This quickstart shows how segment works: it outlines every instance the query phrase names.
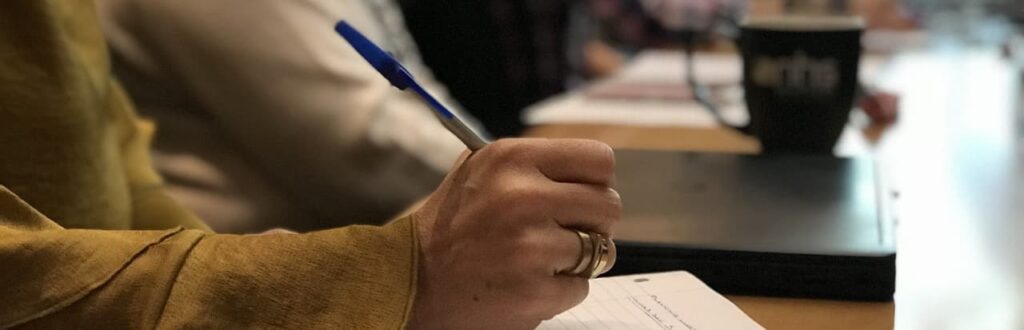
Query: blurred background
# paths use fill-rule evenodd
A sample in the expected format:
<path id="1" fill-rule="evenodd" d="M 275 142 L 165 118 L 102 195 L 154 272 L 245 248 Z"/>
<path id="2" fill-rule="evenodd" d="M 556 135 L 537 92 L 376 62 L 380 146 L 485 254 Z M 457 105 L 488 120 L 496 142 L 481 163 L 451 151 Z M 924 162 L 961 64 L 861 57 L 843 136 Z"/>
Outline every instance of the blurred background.
<path id="1" fill-rule="evenodd" d="M 868 37 L 872 50 L 891 52 L 936 48 L 987 49 L 1006 48 L 1007 56 L 1017 56 L 1021 27 L 1024 22 L 1024 7 L 1012 0 L 966 1 L 942 0 L 696 0 L 662 1 L 628 0 L 540 1 L 448 1 L 441 4 L 422 0 L 400 0 L 407 24 L 422 52 L 424 59 L 443 83 L 450 87 L 452 94 L 496 136 L 517 136 L 527 127 L 522 119 L 523 109 L 536 102 L 620 70 L 627 61 L 643 49 L 683 47 L 683 32 L 697 33 L 698 46 L 707 51 L 729 51 L 737 33 L 736 24 L 746 15 L 769 15 L 785 13 L 846 13 L 865 17 L 869 31 L 877 31 Z M 902 35 L 885 32 L 911 31 Z"/>
<path id="2" fill-rule="evenodd" d="M 895 304 L 865 305 L 799 301 L 765 301 L 730 297 L 767 328 L 1024 329 L 1024 245 L 1017 242 L 1024 231 L 1024 98 L 1020 81 L 1024 74 L 1024 5 L 1018 0 L 679 0 L 598 0 L 576 1 L 536 0 L 452 0 L 448 1 L 400 0 L 407 23 L 427 63 L 460 103 L 495 136 L 581 137 L 602 140 L 619 149 L 646 149 L 741 153 L 759 153 L 758 142 L 724 127 L 687 91 L 685 49 L 695 48 L 695 75 L 705 86 L 724 86 L 713 96 L 726 119 L 741 123 L 744 119 L 740 62 L 735 43 L 739 24 L 745 17 L 783 14 L 818 15 L 850 14 L 862 17 L 866 23 L 859 79 L 864 89 L 860 99 L 834 152 L 835 156 L 872 158 L 893 188 L 887 192 L 896 201 L 897 281 Z"/>

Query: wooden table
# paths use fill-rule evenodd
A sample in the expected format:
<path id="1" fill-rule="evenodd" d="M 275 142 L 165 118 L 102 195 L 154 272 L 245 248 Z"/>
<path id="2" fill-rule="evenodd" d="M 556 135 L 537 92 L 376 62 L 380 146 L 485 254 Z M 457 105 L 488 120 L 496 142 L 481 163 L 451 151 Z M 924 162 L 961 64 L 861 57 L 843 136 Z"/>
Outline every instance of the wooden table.
<path id="1" fill-rule="evenodd" d="M 1020 75 L 993 51 L 964 51 L 908 55 L 900 61 L 890 88 L 902 95 L 900 120 L 892 127 L 864 129 L 862 155 L 877 159 L 891 184 L 900 192 L 897 203 L 897 290 L 893 303 L 871 303 L 737 296 L 727 297 L 768 329 L 1024 329 L 1024 245 L 1020 237 L 1024 232 L 1024 139 L 1022 135 Z M 533 127 L 526 135 L 545 137 L 574 137 L 598 139 L 618 148 L 634 148 L 755 153 L 759 148 L 757 141 L 722 128 L 653 127 L 560 123 Z"/>

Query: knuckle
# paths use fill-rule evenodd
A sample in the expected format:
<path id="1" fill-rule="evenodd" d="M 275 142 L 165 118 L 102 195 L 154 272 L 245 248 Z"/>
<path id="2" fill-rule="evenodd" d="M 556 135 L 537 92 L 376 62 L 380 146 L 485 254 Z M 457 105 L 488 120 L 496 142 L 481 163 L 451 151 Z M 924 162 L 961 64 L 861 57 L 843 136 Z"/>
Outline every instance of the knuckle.
<path id="1" fill-rule="evenodd" d="M 597 160 L 597 164 L 593 164 L 601 170 L 610 175 L 613 174 L 616 164 L 614 150 L 608 145 L 602 142 L 591 140 L 586 140 L 588 145 L 587 150 L 594 154 L 595 159 Z"/>
<path id="2" fill-rule="evenodd" d="M 614 226 L 621 220 L 622 214 L 622 200 L 618 193 L 613 188 L 605 188 L 601 195 L 596 201 L 594 208 L 599 216 L 595 219 L 597 228 L 607 234 L 610 234 Z"/>
<path id="3" fill-rule="evenodd" d="M 610 213 L 609 217 L 612 223 L 618 223 L 622 219 L 623 208 L 622 201 L 617 192 L 615 192 L 612 189 L 613 195 L 610 199 L 609 203 L 610 207 Z"/>
<path id="4" fill-rule="evenodd" d="M 531 263 L 542 263 L 543 261 L 537 256 L 542 256 L 547 251 L 545 242 L 542 236 L 535 233 L 525 233 L 517 237 L 515 244 L 516 255 L 521 256 Z"/>
<path id="5" fill-rule="evenodd" d="M 515 162 L 522 158 L 522 154 L 524 153 L 526 148 L 523 142 L 512 139 L 508 139 L 504 140 L 499 140 L 488 146 L 487 154 L 489 159 L 500 164 L 505 164 Z"/>
<path id="6" fill-rule="evenodd" d="M 621 198 L 617 191 L 611 188 L 602 188 L 604 189 L 595 193 L 594 202 L 594 210 L 600 214 L 600 217 L 604 223 L 608 224 L 616 222 L 621 218 L 622 210 L 623 207 Z"/>
<path id="7" fill-rule="evenodd" d="M 506 206 L 516 208 L 524 211 L 528 211 L 537 206 L 544 201 L 544 193 L 538 188 L 523 182 L 509 182 L 500 188 L 501 199 Z"/>
<path id="8" fill-rule="evenodd" d="M 608 188 L 606 191 L 606 200 L 608 204 L 613 210 L 617 212 L 621 212 L 623 206 L 621 196 L 616 190 L 612 188 Z"/>

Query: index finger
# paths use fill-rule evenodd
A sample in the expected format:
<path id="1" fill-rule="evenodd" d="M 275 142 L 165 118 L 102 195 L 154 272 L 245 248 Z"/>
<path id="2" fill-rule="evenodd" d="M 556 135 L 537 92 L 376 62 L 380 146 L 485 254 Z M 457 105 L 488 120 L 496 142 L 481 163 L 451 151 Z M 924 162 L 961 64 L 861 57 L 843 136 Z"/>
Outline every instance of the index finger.
<path id="1" fill-rule="evenodd" d="M 553 139 L 545 141 L 546 145 L 535 159 L 535 166 L 546 177 L 557 182 L 594 184 L 613 187 L 615 179 L 614 171 L 615 165 L 614 153 L 609 145 L 594 140 L 574 139 Z"/>

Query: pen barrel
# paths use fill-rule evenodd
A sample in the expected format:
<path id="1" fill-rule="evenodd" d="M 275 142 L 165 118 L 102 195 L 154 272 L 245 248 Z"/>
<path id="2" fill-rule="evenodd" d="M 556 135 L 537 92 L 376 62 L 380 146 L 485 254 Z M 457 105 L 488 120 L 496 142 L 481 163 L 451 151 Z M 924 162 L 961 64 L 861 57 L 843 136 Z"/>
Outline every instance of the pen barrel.
<path id="1" fill-rule="evenodd" d="M 439 119 L 441 119 L 442 124 L 467 146 L 470 151 L 476 151 L 486 146 L 488 142 L 482 138 L 457 117 L 453 117 L 448 119 L 442 118 L 438 115 Z"/>
<path id="2" fill-rule="evenodd" d="M 465 144 L 470 151 L 476 151 L 486 146 L 488 142 L 470 128 L 457 116 L 446 108 L 437 100 L 417 84 L 412 84 L 411 88 L 415 94 L 434 109 L 433 113 L 443 125 L 446 128 Z"/>
<path id="3" fill-rule="evenodd" d="M 437 100 L 415 81 L 412 74 L 390 55 L 384 51 L 343 20 L 335 25 L 335 30 L 347 41 L 351 44 L 356 51 L 395 87 L 400 90 L 406 90 L 410 89 L 435 110 L 434 113 L 446 128 L 459 138 L 472 152 L 485 147 L 488 143 Z"/>

